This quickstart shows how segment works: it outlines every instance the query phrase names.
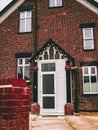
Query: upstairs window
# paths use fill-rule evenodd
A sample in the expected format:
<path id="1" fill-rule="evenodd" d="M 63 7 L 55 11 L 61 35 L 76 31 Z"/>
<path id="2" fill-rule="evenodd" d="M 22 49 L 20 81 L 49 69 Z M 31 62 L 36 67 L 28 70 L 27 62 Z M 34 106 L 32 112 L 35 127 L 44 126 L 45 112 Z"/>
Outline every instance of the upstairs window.
<path id="1" fill-rule="evenodd" d="M 94 94 L 98 93 L 98 86 L 97 81 L 98 83 L 97 78 L 97 70 L 96 66 L 87 66 L 83 67 L 82 71 L 83 69 L 83 93 L 86 94 Z"/>
<path id="2" fill-rule="evenodd" d="M 31 11 L 20 11 L 20 27 L 19 31 L 20 33 L 23 32 L 31 32 L 31 17 L 32 15 Z"/>
<path id="3" fill-rule="evenodd" d="M 83 38 L 84 50 L 90 50 L 94 49 L 94 41 L 93 32 L 93 28 L 83 28 Z"/>
<path id="4" fill-rule="evenodd" d="M 30 65 L 29 58 L 18 58 L 17 72 L 17 77 L 20 78 L 25 79 L 28 83 L 30 80 Z"/>
<path id="5" fill-rule="evenodd" d="M 62 0 L 49 0 L 49 7 L 58 7 L 62 6 Z"/>

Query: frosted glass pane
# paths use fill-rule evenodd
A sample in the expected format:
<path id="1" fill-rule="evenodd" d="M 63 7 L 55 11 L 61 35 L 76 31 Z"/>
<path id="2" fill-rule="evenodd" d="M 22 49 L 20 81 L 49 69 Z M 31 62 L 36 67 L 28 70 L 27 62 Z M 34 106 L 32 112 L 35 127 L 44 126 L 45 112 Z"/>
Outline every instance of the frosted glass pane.
<path id="1" fill-rule="evenodd" d="M 98 92 L 98 90 L 97 83 L 92 83 L 91 86 L 91 92 Z"/>
<path id="2" fill-rule="evenodd" d="M 92 40 L 84 40 L 84 49 L 94 49 L 94 41 Z"/>
<path id="3" fill-rule="evenodd" d="M 21 19 L 25 18 L 25 12 L 20 12 L 20 17 Z"/>
<path id="4" fill-rule="evenodd" d="M 49 5 L 51 7 L 55 6 L 55 0 L 50 0 Z"/>
<path id="5" fill-rule="evenodd" d="M 84 92 L 90 92 L 90 83 L 84 83 L 84 84 L 83 88 Z"/>
<path id="6" fill-rule="evenodd" d="M 85 29 L 85 38 L 91 38 L 92 37 L 91 34 L 91 29 Z"/>
<path id="7" fill-rule="evenodd" d="M 30 32 L 31 30 L 31 19 L 26 19 L 26 32 Z"/>
<path id="8" fill-rule="evenodd" d="M 20 21 L 20 32 L 25 32 L 25 21 L 26 20 L 22 19 Z"/>

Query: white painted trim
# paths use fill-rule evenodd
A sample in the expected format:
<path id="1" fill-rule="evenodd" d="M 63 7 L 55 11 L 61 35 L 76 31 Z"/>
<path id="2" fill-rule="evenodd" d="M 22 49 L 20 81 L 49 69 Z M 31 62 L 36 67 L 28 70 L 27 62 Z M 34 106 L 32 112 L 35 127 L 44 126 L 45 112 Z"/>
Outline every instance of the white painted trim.
<path id="1" fill-rule="evenodd" d="M 98 14 L 98 8 L 96 7 L 92 4 L 86 0 L 75 0 L 80 3 L 95 13 Z"/>
<path id="2" fill-rule="evenodd" d="M 0 25 L 10 14 L 11 16 L 11 12 L 12 13 L 26 0 L 18 0 L 15 4 L 10 7 L 0 18 Z"/>
<path id="3" fill-rule="evenodd" d="M 9 88 L 13 86 L 9 84 L 10 85 L 0 85 L 0 88 Z"/>

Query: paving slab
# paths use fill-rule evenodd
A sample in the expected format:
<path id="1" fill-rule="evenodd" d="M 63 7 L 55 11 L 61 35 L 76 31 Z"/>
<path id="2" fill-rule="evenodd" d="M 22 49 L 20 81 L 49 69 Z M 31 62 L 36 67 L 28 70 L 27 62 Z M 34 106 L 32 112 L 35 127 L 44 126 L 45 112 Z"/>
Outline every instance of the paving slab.
<path id="1" fill-rule="evenodd" d="M 32 116 L 31 119 L 30 129 L 28 130 L 72 130 L 74 129 L 70 126 L 69 125 L 65 119 L 64 116 L 60 116 L 54 117 L 55 116 L 51 117 L 53 116 L 49 117 L 45 117 L 39 116 L 34 119 L 36 120 L 32 119 Z"/>
<path id="2" fill-rule="evenodd" d="M 42 117 L 44 116 L 31 115 L 30 113 L 30 126 L 29 130 L 98 130 L 98 113 L 93 115 L 89 114 L 79 114 L 70 116 L 66 115 L 68 116 L 50 116 L 44 117 L 46 116 Z"/>
<path id="3" fill-rule="evenodd" d="M 69 125 L 75 130 L 98 130 L 98 116 L 90 116 L 86 115 L 88 116 L 84 115 L 86 116 L 65 116 L 65 118 L 68 122 Z"/>

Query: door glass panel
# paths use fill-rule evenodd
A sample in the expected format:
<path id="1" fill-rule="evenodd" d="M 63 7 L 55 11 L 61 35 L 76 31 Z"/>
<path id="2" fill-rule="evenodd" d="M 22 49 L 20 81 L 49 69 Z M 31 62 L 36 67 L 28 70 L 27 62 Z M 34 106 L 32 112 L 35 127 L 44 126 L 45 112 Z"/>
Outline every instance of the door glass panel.
<path id="1" fill-rule="evenodd" d="M 43 77 L 43 94 L 54 94 L 54 74 L 44 74 Z"/>
<path id="2" fill-rule="evenodd" d="M 43 108 L 46 109 L 53 109 L 54 107 L 54 97 L 43 97 Z"/>
<path id="3" fill-rule="evenodd" d="M 42 72 L 51 71 L 55 71 L 55 63 L 46 63 L 41 65 L 41 70 Z"/>

